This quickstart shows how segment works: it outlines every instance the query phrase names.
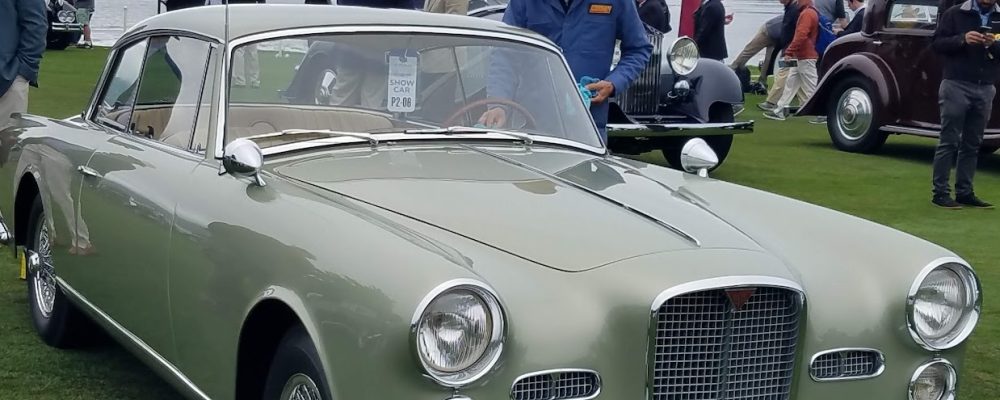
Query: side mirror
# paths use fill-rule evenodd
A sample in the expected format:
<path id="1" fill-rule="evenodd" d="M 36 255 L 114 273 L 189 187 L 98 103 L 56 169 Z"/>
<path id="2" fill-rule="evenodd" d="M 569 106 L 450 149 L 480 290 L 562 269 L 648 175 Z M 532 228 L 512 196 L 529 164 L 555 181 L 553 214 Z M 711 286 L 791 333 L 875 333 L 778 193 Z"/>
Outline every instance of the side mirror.
<path id="1" fill-rule="evenodd" d="M 718 165 L 719 161 L 717 155 L 707 143 L 702 138 L 693 138 L 685 143 L 681 152 L 681 163 L 684 170 L 690 173 L 695 173 L 702 177 L 708 177 L 708 170 Z"/>
<path id="2" fill-rule="evenodd" d="M 234 176 L 253 178 L 256 184 L 263 187 L 265 183 L 262 178 L 260 173 L 263 163 L 263 153 L 257 144 L 250 140 L 241 138 L 233 141 L 225 146 L 222 161 L 222 170 L 219 175 L 228 173 Z"/>

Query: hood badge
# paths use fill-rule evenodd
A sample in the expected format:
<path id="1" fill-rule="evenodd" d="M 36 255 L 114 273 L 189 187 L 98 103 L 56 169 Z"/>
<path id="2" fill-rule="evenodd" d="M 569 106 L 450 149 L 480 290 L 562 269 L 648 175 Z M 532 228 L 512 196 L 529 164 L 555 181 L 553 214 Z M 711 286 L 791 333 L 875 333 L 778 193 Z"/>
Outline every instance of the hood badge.
<path id="1" fill-rule="evenodd" d="M 726 295 L 732 304 L 735 311 L 740 311 L 755 293 L 757 289 L 753 288 L 745 289 L 747 288 L 742 288 L 738 289 L 726 289 L 725 292 Z"/>

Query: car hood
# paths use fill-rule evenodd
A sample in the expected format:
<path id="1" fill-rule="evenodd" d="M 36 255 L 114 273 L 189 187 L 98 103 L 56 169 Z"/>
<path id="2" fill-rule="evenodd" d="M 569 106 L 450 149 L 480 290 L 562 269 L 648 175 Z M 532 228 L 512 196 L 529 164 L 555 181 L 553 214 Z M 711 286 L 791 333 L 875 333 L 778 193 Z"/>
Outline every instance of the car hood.
<path id="1" fill-rule="evenodd" d="M 279 175 L 340 194 L 449 231 L 528 260 L 556 269 L 573 272 L 589 270 L 630 258 L 657 253 L 707 248 L 762 249 L 748 237 L 677 191 L 643 175 L 635 169 L 609 158 L 566 149 L 485 144 L 428 144 L 419 146 L 339 149 L 303 156 L 277 164 L 272 170 Z"/>

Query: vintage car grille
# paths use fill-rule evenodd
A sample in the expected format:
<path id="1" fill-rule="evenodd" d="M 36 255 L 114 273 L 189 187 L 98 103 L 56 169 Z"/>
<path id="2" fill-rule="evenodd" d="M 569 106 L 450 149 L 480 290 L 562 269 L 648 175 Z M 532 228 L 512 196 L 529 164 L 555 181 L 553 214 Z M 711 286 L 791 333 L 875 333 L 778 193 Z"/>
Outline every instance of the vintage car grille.
<path id="1" fill-rule="evenodd" d="M 759 288 L 717 289 L 685 294 L 666 300 L 655 313 L 655 336 L 651 344 L 651 400 L 717 399 L 722 400 L 788 400 L 792 379 L 802 301 L 798 292 L 782 288 L 760 287 Z M 742 308 L 735 305 L 744 301 Z"/>
<path id="2" fill-rule="evenodd" d="M 884 365 L 884 358 L 879 351 L 863 349 L 849 349 L 822 353 L 812 359 L 810 367 L 810 373 L 813 379 L 819 380 L 859 379 L 876 376 L 881 373 Z"/>
<path id="3" fill-rule="evenodd" d="M 661 59 L 667 56 L 660 51 L 664 35 L 647 29 L 647 37 L 654 47 L 646 68 L 642 72 L 636 80 L 631 83 L 625 93 L 616 99 L 619 106 L 627 115 L 644 116 L 652 116 L 658 114 Z"/>
<path id="4" fill-rule="evenodd" d="M 594 398 L 600 391 L 600 382 L 596 373 L 591 371 L 569 370 L 565 371 L 553 371 L 527 375 L 520 378 L 513 385 L 510 396 L 512 400 L 573 400 Z"/>

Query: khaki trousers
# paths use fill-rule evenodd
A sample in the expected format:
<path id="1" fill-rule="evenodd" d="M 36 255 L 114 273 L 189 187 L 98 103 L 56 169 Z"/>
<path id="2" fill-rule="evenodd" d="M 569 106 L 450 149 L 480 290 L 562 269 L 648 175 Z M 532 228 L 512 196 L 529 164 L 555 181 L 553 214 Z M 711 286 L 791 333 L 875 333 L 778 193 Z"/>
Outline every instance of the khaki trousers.
<path id="1" fill-rule="evenodd" d="M 383 70 L 367 69 L 359 69 L 355 67 L 338 66 L 334 68 L 337 78 L 331 93 L 330 105 L 349 106 L 357 106 L 370 109 L 384 109 L 384 105 L 387 95 L 387 72 Z"/>
<path id="2" fill-rule="evenodd" d="M 8 90 L 0 98 L 0 130 L 5 129 L 8 125 L 12 125 L 11 114 L 16 113 L 22 114 L 27 112 L 28 96 L 29 92 L 27 80 L 20 76 L 17 76 Z"/>
<path id="3" fill-rule="evenodd" d="M 756 34 L 744 48 L 737 58 L 732 62 L 731 67 L 734 69 L 745 66 L 748 61 L 762 50 L 766 49 L 765 58 L 765 63 L 769 60 L 773 51 L 775 51 L 775 44 L 767 35 L 766 25 L 762 25 Z"/>
<path id="4" fill-rule="evenodd" d="M 424 11 L 435 13 L 453 14 L 465 16 L 468 12 L 469 6 L 469 1 L 465 0 L 427 0 Z"/>
<path id="5" fill-rule="evenodd" d="M 798 60 L 796 67 L 789 68 L 788 75 L 785 82 L 785 88 L 781 97 L 776 104 L 778 110 L 782 110 L 788 107 L 796 96 L 803 105 L 815 92 L 818 82 L 818 75 L 816 65 L 818 60 Z"/>

